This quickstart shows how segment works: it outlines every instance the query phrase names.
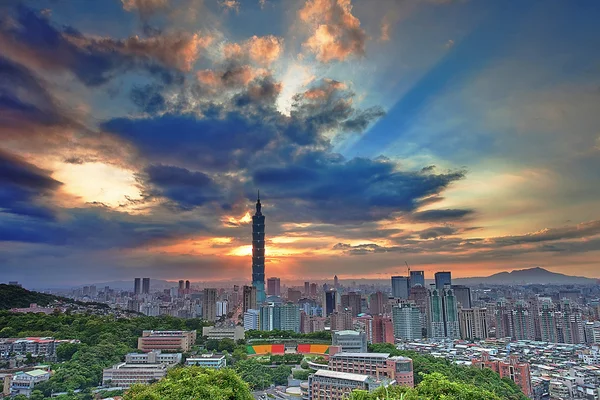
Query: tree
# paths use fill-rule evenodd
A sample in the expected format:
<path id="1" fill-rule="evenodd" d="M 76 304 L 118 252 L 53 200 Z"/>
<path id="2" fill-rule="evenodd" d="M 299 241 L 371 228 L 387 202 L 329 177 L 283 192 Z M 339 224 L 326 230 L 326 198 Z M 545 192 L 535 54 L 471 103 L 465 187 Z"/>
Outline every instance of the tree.
<path id="1" fill-rule="evenodd" d="M 62 343 L 57 347 L 56 352 L 58 360 L 59 361 L 66 361 L 71 360 L 72 356 L 76 353 L 79 348 L 79 345 L 75 343 Z"/>
<path id="2" fill-rule="evenodd" d="M 44 400 L 45 397 L 43 393 L 39 390 L 33 390 L 29 398 L 31 400 Z"/>
<path id="3" fill-rule="evenodd" d="M 124 400 L 177 400 L 184 399 L 207 400 L 252 400 L 253 397 L 248 387 L 233 370 L 229 369 L 214 370 L 197 367 L 188 367 L 186 368 L 177 368 L 170 371 L 165 378 L 156 383 L 149 385 L 135 385 L 124 395 Z"/>
<path id="4" fill-rule="evenodd" d="M 349 399 L 354 400 L 375 400 L 383 398 L 389 400 L 448 400 L 452 399 L 469 400 L 501 400 L 502 398 L 496 394 L 490 391 L 471 384 L 451 381 L 443 375 L 438 373 L 425 375 L 420 383 L 413 389 L 400 386 L 381 387 L 372 393 L 361 391 L 354 391 Z"/>

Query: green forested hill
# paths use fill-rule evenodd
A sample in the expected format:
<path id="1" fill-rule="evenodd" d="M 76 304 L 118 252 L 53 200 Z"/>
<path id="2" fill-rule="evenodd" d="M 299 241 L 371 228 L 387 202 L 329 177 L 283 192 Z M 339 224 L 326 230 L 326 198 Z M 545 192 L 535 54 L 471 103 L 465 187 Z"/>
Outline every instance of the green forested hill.
<path id="1" fill-rule="evenodd" d="M 27 307 L 32 303 L 35 303 L 42 306 L 48 305 L 58 300 L 63 301 L 71 301 L 71 300 L 52 295 L 30 291 L 18 286 L 14 285 L 0 284 L 0 309 L 5 309 Z"/>

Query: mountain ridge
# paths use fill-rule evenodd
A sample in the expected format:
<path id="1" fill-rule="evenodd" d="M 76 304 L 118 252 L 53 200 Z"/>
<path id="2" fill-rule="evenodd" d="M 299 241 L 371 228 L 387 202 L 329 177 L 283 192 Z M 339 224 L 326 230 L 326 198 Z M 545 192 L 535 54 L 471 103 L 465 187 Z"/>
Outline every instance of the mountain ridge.
<path id="1" fill-rule="evenodd" d="M 568 284 L 597 284 L 597 279 L 578 276 L 574 276 L 553 272 L 540 267 L 515 270 L 508 272 L 501 272 L 485 277 L 480 277 L 458 278 L 452 280 L 455 282 L 465 284 L 471 283 L 472 284 L 478 283 L 491 284 Z"/>

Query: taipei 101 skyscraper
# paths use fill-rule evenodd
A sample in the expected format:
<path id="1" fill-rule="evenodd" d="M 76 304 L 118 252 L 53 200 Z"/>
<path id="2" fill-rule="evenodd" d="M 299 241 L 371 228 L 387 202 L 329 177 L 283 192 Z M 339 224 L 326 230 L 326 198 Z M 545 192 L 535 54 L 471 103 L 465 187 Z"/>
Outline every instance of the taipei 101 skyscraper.
<path id="1" fill-rule="evenodd" d="M 256 207 L 256 212 L 252 219 L 252 286 L 256 288 L 256 298 L 258 306 L 265 301 L 266 296 L 265 293 L 265 216 L 262 214 L 261 209 L 260 195 L 258 191 Z"/>

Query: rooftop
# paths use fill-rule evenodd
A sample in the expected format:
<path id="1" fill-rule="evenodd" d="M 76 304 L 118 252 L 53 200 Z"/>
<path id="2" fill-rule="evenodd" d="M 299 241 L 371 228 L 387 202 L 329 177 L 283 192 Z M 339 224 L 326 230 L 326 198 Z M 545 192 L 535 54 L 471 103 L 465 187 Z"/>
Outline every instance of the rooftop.
<path id="1" fill-rule="evenodd" d="M 329 357 L 337 358 L 338 357 L 360 357 L 377 358 L 381 358 L 385 359 L 389 358 L 390 354 L 388 353 L 359 353 L 345 352 L 341 352 L 335 354 Z"/>
<path id="2" fill-rule="evenodd" d="M 326 370 L 317 370 L 314 375 L 317 376 L 325 377 L 342 379 L 355 381 L 360 382 L 366 382 L 369 380 L 369 376 L 367 375 L 358 374 L 342 372 Z"/>
<path id="3" fill-rule="evenodd" d="M 338 331 L 334 333 L 337 335 L 353 335 L 358 336 L 362 333 L 361 332 L 352 330 L 344 330 L 342 331 Z"/>

